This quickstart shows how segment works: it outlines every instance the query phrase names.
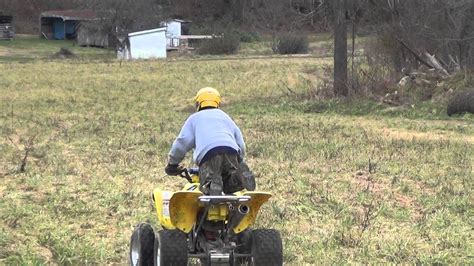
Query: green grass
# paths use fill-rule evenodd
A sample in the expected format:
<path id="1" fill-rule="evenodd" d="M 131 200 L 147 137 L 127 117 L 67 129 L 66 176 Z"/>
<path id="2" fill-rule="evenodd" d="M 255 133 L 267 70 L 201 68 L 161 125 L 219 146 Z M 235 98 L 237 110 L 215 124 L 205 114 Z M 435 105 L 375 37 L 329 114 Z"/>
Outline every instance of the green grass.
<path id="1" fill-rule="evenodd" d="M 51 40 L 41 39 L 35 35 L 17 35 L 12 41 L 0 41 L 0 63 L 17 62 L 47 61 L 54 60 L 54 55 L 62 48 L 66 48 L 71 51 L 77 56 L 76 60 L 112 60 L 116 58 L 114 48 L 107 49 L 88 47 L 80 47 L 74 41 L 66 40 Z M 276 57 L 281 57 L 281 55 L 274 55 L 271 48 L 272 42 L 270 36 L 262 36 L 260 40 L 251 42 L 241 42 L 239 52 L 235 55 L 227 56 L 231 58 L 235 57 L 239 58 L 254 57 L 265 57 L 269 56 Z M 314 34 L 309 36 L 310 48 L 310 54 L 314 56 L 323 57 L 331 57 L 332 43 L 331 35 L 324 33 Z M 179 54 L 175 52 L 168 52 L 169 58 L 179 58 L 216 59 L 227 58 L 220 56 L 216 56 L 189 54 Z"/>
<path id="2" fill-rule="evenodd" d="M 35 58 L 30 62 L 4 61 L 0 66 L 0 152 L 0 264 L 95 264 L 126 263 L 129 239 L 134 225 L 142 221 L 157 222 L 149 197 L 153 187 L 165 187 L 174 190 L 180 189 L 185 180 L 163 176 L 167 153 L 184 120 L 193 110 L 192 99 L 197 89 L 206 86 L 218 87 L 224 97 L 223 109 L 231 115 L 243 131 L 248 151 L 247 160 L 257 176 L 258 189 L 271 192 L 275 195 L 261 210 L 256 227 L 278 228 L 283 235 L 285 264 L 358 263 L 420 263 L 473 264 L 473 242 L 472 166 L 474 159 L 474 119 L 471 114 L 450 119 L 436 103 L 417 104 L 413 107 L 396 109 L 366 100 L 355 100 L 350 102 L 310 100 L 300 97 L 319 84 L 316 77 L 309 82 L 301 77 L 311 71 L 318 72 L 329 61 L 315 58 L 283 59 L 141 61 L 120 63 L 112 60 L 43 60 L 25 43 L 25 49 Z M 18 171 L 29 139 L 32 143 L 24 172 Z"/>
<path id="3" fill-rule="evenodd" d="M 310 35 L 308 36 L 309 46 L 309 54 L 320 56 L 329 56 L 330 58 L 332 52 L 333 40 L 331 35 L 327 33 L 317 33 L 319 34 Z M 240 48 L 239 54 L 247 56 L 266 55 L 273 55 L 272 46 L 272 36 L 262 36 L 260 41 L 256 41 L 248 43 L 242 42 Z"/>
<path id="4" fill-rule="evenodd" d="M 71 51 L 81 59 L 111 59 L 115 58 L 115 51 L 106 49 L 77 46 L 73 41 L 63 40 L 51 40 L 41 39 L 37 36 L 33 35 L 17 35 L 12 41 L 0 41 L 0 62 L 28 62 L 36 60 L 49 60 L 62 48 L 66 48 Z"/>

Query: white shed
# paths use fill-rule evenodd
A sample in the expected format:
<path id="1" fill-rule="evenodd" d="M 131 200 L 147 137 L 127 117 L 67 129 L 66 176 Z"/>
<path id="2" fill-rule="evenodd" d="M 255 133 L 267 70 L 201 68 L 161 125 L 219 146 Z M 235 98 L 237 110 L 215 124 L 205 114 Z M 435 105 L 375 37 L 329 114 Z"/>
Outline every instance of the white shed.
<path id="1" fill-rule="evenodd" d="M 123 48 L 118 50 L 118 59 L 139 59 L 162 58 L 166 58 L 166 28 L 158 28 L 155 29 L 137 32 L 129 33 L 127 42 L 122 42 L 126 45 Z"/>
<path id="2" fill-rule="evenodd" d="M 168 47 L 178 47 L 180 44 L 180 39 L 181 35 L 186 34 L 187 34 L 188 29 L 183 26 L 190 23 L 187 21 L 177 19 L 173 19 L 161 23 L 161 26 L 166 27 L 166 33 L 167 43 Z"/>

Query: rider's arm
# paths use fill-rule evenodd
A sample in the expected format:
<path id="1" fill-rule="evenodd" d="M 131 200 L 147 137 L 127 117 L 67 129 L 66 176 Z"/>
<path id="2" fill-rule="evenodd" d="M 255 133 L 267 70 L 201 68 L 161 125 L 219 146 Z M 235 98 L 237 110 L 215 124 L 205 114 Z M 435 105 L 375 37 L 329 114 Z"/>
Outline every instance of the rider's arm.
<path id="1" fill-rule="evenodd" d="M 175 165 L 179 164 L 184 158 L 187 152 L 192 149 L 195 145 L 195 139 L 194 132 L 191 119 L 189 117 L 183 126 L 178 136 L 173 143 L 171 149 L 169 153 L 169 159 L 168 163 Z"/>

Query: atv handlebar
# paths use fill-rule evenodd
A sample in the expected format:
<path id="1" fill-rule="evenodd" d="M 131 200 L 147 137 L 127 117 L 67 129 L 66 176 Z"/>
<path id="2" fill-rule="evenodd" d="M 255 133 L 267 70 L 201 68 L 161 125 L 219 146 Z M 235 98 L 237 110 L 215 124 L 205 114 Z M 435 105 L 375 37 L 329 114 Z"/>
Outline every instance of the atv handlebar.
<path id="1" fill-rule="evenodd" d="M 187 170 L 189 174 L 193 175 L 197 175 L 199 172 L 199 168 L 188 168 Z"/>
<path id="2" fill-rule="evenodd" d="M 199 168 L 185 168 L 183 172 L 180 174 L 178 175 L 186 179 L 189 183 L 193 183 L 191 176 L 192 175 L 197 175 L 199 172 Z"/>

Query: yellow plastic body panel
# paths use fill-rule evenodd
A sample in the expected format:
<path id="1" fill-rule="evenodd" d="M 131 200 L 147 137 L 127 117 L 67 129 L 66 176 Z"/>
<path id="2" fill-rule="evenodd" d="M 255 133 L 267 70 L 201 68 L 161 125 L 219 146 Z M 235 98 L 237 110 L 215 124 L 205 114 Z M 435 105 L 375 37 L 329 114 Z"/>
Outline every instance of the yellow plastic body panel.
<path id="1" fill-rule="evenodd" d="M 181 191 L 199 191 L 199 183 L 187 183 Z"/>
<path id="2" fill-rule="evenodd" d="M 199 176 L 197 175 L 193 175 L 192 174 L 191 179 L 193 183 L 197 183 L 199 186 Z"/>
<path id="3" fill-rule="evenodd" d="M 175 192 L 172 196 L 170 200 L 170 220 L 174 227 L 186 233 L 189 233 L 196 221 L 197 215 L 200 208 L 199 201 L 198 197 L 204 195 L 198 190 L 196 191 L 183 191 Z"/>
<path id="4" fill-rule="evenodd" d="M 199 196 L 204 195 L 199 190 L 199 183 L 187 183 L 181 191 L 176 192 L 166 191 L 156 188 L 153 192 L 158 219 L 163 228 L 170 229 L 178 229 L 186 233 L 190 232 L 196 222 L 198 212 L 203 207 L 199 202 Z M 250 201 L 245 203 L 249 208 L 249 212 L 233 230 L 236 234 L 241 232 L 254 224 L 260 208 L 272 195 L 266 192 L 248 191 L 250 192 L 236 192 L 235 195 L 240 196 L 244 195 L 252 197 Z M 210 208 L 207 217 L 208 220 L 215 221 L 224 221 L 228 218 L 229 210 L 227 204 L 221 204 Z"/>
<path id="5" fill-rule="evenodd" d="M 219 204 L 221 205 L 211 206 L 211 207 L 208 212 L 207 219 L 207 220 L 214 221 L 225 221 L 229 212 L 229 207 L 225 204 Z"/>
<path id="6" fill-rule="evenodd" d="M 159 221 L 162 226 L 163 227 L 167 229 L 175 229 L 175 227 L 172 223 L 170 217 L 170 210 L 169 208 L 170 204 L 170 200 L 174 193 L 169 191 L 163 191 L 160 189 L 155 189 L 153 192 L 153 196 L 156 209 L 158 218 Z"/>
<path id="7" fill-rule="evenodd" d="M 272 195 L 271 193 L 264 192 L 250 191 L 249 192 L 245 192 L 241 195 L 250 196 L 251 196 L 251 200 L 250 201 L 246 203 L 249 207 L 249 212 L 242 220 L 233 230 L 236 234 L 241 232 L 255 223 L 256 218 L 260 208 Z"/>

